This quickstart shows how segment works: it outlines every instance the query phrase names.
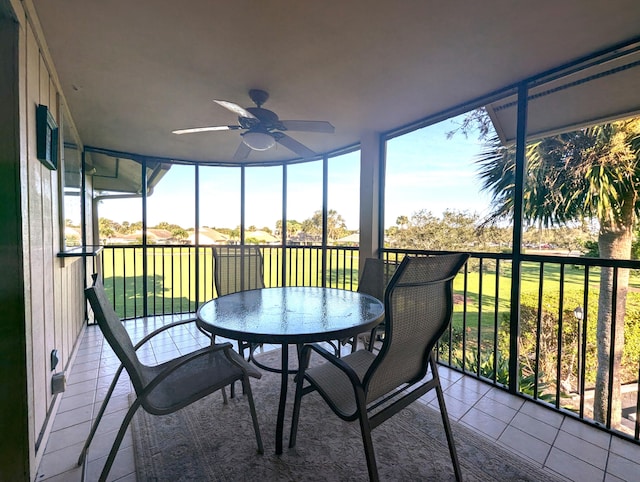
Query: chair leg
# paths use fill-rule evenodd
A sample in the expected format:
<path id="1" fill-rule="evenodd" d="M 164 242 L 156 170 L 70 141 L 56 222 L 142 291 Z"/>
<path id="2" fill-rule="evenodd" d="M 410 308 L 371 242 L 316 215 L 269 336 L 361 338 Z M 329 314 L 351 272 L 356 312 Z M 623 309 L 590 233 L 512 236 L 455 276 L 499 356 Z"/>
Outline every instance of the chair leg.
<path id="1" fill-rule="evenodd" d="M 300 351 L 300 345 L 298 345 L 299 370 L 295 378 L 296 386 L 293 411 L 292 415 L 291 428 L 289 440 L 289 448 L 293 448 L 296 443 L 298 424 L 301 405 L 301 401 L 303 393 L 304 372 L 308 366 L 311 352 L 307 348 L 307 350 Z"/>
<path id="2" fill-rule="evenodd" d="M 223 398 L 223 402 L 225 405 L 228 404 L 228 400 L 225 387 L 223 387 L 221 391 L 222 391 Z M 210 339 L 210 346 L 216 345 L 215 344 L 215 334 L 207 335 Z M 234 384 L 233 382 L 230 386 L 230 394 L 231 398 L 233 398 L 235 394 L 234 388 Z M 199 326 L 198 329 L 199 329 L 204 332 Z"/>
<path id="3" fill-rule="evenodd" d="M 458 482 L 462 482 L 462 476 L 456 449 L 449 419 L 437 369 L 437 365 L 434 352 L 432 352 L 429 361 L 432 374 L 433 377 L 436 382 L 435 387 L 443 423 L 448 444 L 456 480 Z"/>
<path id="4" fill-rule="evenodd" d="M 99 482 L 106 482 L 110 469 L 114 461 L 123 438 L 130 422 L 133 416 L 140 405 L 140 401 L 136 399 L 127 412 L 119 429 L 99 478 Z"/>
<path id="5" fill-rule="evenodd" d="M 263 455 L 264 451 L 259 425 L 253 397 L 248 377 L 246 373 L 242 380 L 243 390 L 247 396 L 250 408 L 251 417 L 253 422 L 254 430 L 258 447 L 258 453 Z"/>
<path id="6" fill-rule="evenodd" d="M 359 412 L 359 417 L 361 432 L 367 465 L 370 482 L 378 482 L 379 479 L 375 457 L 374 448 L 371 434 L 371 430 L 365 406 Z"/>
<path id="7" fill-rule="evenodd" d="M 367 349 L 371 352 L 373 352 L 375 343 L 377 336 L 378 331 L 378 327 L 376 326 L 371 330 L 370 335 L 369 341 Z"/>
<path id="8" fill-rule="evenodd" d="M 118 381 L 124 367 L 121 364 L 114 376 L 113 380 L 104 399 L 99 411 L 94 421 L 87 439 L 80 454 L 77 465 L 80 466 L 83 464 L 86 454 L 94 436 L 96 432 L 98 426 L 105 411 L 107 405 Z"/>
<path id="9" fill-rule="evenodd" d="M 244 354 L 245 347 L 249 349 L 249 358 L 246 360 L 250 361 L 253 354 L 253 346 L 242 341 L 238 340 L 238 352 L 244 360 L 245 359 Z M 235 397 L 235 382 L 230 385 L 230 397 L 233 398 Z M 244 385 L 243 386 L 243 394 L 245 394 Z"/>

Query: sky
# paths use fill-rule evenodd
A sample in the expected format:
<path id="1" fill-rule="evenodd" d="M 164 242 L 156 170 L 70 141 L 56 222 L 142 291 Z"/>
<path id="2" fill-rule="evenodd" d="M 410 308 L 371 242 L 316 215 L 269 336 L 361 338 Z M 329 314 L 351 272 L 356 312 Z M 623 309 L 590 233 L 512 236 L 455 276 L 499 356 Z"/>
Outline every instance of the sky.
<path id="1" fill-rule="evenodd" d="M 446 134 L 460 124 L 462 118 L 454 118 L 390 140 L 387 145 L 387 159 L 385 211 L 385 229 L 394 224 L 399 215 L 410 216 L 422 208 L 439 217 L 446 208 L 482 215 L 488 214 L 489 196 L 480 192 L 474 160 L 483 147 L 475 136 L 458 133 L 449 140 Z M 200 170 L 201 191 L 200 198 L 200 224 L 204 226 L 233 228 L 240 224 L 240 168 L 202 166 Z M 164 221 L 187 228 L 195 226 L 194 167 L 174 165 L 156 187 L 153 195 L 148 198 L 148 223 L 152 226 Z M 282 218 L 282 167 L 251 167 L 246 169 L 246 226 L 275 228 L 275 221 Z M 345 219 L 348 229 L 357 231 L 359 222 L 359 151 L 329 160 L 329 209 L 334 209 Z M 287 168 L 287 216 L 289 220 L 303 221 L 322 208 L 322 162 L 294 164 Z M 99 207 L 99 216 L 119 222 L 126 221 L 133 222 L 141 220 L 141 200 L 103 201 Z"/>

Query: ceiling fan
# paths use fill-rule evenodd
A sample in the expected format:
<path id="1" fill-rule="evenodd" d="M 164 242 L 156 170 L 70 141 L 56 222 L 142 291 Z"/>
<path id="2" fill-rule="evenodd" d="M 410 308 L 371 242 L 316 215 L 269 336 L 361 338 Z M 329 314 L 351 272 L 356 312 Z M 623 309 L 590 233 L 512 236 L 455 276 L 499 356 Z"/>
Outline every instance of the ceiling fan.
<path id="1" fill-rule="evenodd" d="M 309 158 L 315 156 L 315 152 L 282 131 L 295 131 L 329 133 L 334 133 L 334 126 L 325 121 L 295 120 L 282 120 L 272 111 L 261 107 L 270 96 L 266 91 L 258 89 L 250 89 L 249 96 L 256 106 L 244 108 L 235 103 L 223 100 L 213 100 L 219 105 L 238 115 L 238 125 L 228 125 L 179 129 L 171 132 L 178 135 L 192 133 L 228 130 L 246 130 L 241 133 L 242 141 L 234 155 L 233 160 L 240 161 L 246 159 L 252 150 L 263 151 L 271 148 L 277 143 L 287 148 L 303 158 Z"/>

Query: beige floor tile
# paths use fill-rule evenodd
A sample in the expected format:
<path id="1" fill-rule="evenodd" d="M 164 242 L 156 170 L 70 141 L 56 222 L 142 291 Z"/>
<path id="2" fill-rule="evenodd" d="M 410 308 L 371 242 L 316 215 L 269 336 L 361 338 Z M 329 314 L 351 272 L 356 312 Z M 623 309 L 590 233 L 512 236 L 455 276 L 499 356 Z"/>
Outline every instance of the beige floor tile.
<path id="1" fill-rule="evenodd" d="M 593 444 L 606 450 L 608 450 L 611 442 L 611 435 L 606 432 L 589 427 L 587 424 L 566 416 L 560 428 L 561 430 Z"/>
<path id="2" fill-rule="evenodd" d="M 640 464 L 634 461 L 622 457 L 612 452 L 609 456 L 607 467 L 607 472 L 612 475 L 626 481 L 640 481 Z"/>
<path id="3" fill-rule="evenodd" d="M 44 479 L 67 472 L 75 473 L 78 469 L 77 462 L 83 443 L 76 444 L 67 446 L 60 450 L 49 453 L 45 453 L 38 469 L 38 473 L 36 480 Z"/>
<path id="4" fill-rule="evenodd" d="M 63 412 L 56 415 L 54 422 L 52 426 L 52 431 L 60 430 L 81 423 L 90 421 L 92 418 L 92 414 L 93 410 L 91 405 L 85 405 L 74 409 Z"/>
<path id="5" fill-rule="evenodd" d="M 445 399 L 445 404 L 449 418 L 452 420 L 459 420 L 472 408 L 472 404 L 461 401 L 455 398 L 449 396 L 445 393 L 444 397 Z M 429 403 L 429 406 L 437 410 L 440 409 L 436 398 Z"/>
<path id="6" fill-rule="evenodd" d="M 508 426 L 500 436 L 498 441 L 510 450 L 515 451 L 524 456 L 536 462 L 542 466 L 545 462 L 551 449 L 551 445 L 531 435 L 512 426 Z"/>
<path id="7" fill-rule="evenodd" d="M 558 428 L 560 427 L 564 419 L 564 415 L 550 410 L 543 406 L 536 403 L 527 401 L 525 402 L 520 410 L 521 413 L 524 413 L 536 419 Z"/>
<path id="8" fill-rule="evenodd" d="M 61 450 L 69 446 L 84 442 L 90 431 L 90 421 L 86 421 L 57 431 L 52 432 L 48 440 L 45 453 L 49 453 Z"/>
<path id="9" fill-rule="evenodd" d="M 608 451 L 566 432 L 560 431 L 554 444 L 555 447 L 580 459 L 594 466 L 604 470 L 606 467 Z"/>
<path id="10" fill-rule="evenodd" d="M 91 392 L 85 392 L 77 395 L 71 396 L 64 396 L 62 400 L 58 409 L 58 414 L 84 406 L 93 404 L 94 402 L 95 393 L 90 391 Z"/>
<path id="11" fill-rule="evenodd" d="M 640 444 L 629 441 L 616 437 L 612 437 L 611 442 L 610 448 L 611 452 L 615 453 L 624 457 L 628 459 L 633 460 L 640 461 Z"/>
<path id="12" fill-rule="evenodd" d="M 135 474 L 135 465 L 134 456 L 132 448 L 128 447 L 118 451 L 118 453 L 110 470 L 107 482 L 115 481 L 131 474 Z M 98 479 L 106 461 L 106 456 L 92 461 L 87 464 L 86 473 L 86 479 L 90 481 L 94 481 Z"/>
<path id="13" fill-rule="evenodd" d="M 460 380 L 449 386 L 446 388 L 446 392 L 449 397 L 453 397 L 460 401 L 470 405 L 474 405 L 483 397 L 483 393 L 473 390 L 468 390 L 468 384 L 463 383 L 463 380 Z"/>
<path id="14" fill-rule="evenodd" d="M 621 479 L 609 473 L 608 473 L 605 475 L 604 482 L 632 482 L 630 481 L 626 481 L 623 479 Z"/>
<path id="15" fill-rule="evenodd" d="M 520 410 L 524 403 L 524 401 L 522 398 L 514 396 L 502 389 L 497 387 L 493 387 L 485 394 L 484 398 L 489 398 L 509 407 L 515 410 Z"/>
<path id="16" fill-rule="evenodd" d="M 516 428 L 548 444 L 553 444 L 557 436 L 559 430 L 558 428 L 536 419 L 524 413 L 519 412 L 512 421 L 511 425 Z"/>
<path id="17" fill-rule="evenodd" d="M 484 412 L 506 423 L 510 423 L 511 421 L 518 412 L 514 409 L 501 403 L 485 396 L 478 401 L 473 407 Z"/>
<path id="18" fill-rule="evenodd" d="M 575 482 L 601 482 L 604 478 L 604 471 L 573 456 L 563 451 L 556 448 L 552 448 L 545 465 L 547 467 Z"/>
<path id="19" fill-rule="evenodd" d="M 490 437 L 495 440 L 497 440 L 503 432 L 507 426 L 507 424 L 475 408 L 471 408 L 460 420 L 464 424 Z"/>

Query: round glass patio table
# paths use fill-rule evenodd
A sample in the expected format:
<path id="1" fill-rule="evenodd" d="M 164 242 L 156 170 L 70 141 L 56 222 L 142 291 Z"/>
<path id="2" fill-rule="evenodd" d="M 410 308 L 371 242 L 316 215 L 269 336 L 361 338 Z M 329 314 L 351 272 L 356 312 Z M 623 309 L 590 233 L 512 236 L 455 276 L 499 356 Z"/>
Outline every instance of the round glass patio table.
<path id="1" fill-rule="evenodd" d="M 317 287 L 282 287 L 244 291 L 222 296 L 204 303 L 197 311 L 197 323 L 200 328 L 214 335 L 254 343 L 269 343 L 282 345 L 281 356 L 281 386 L 276 428 L 276 454 L 282 454 L 283 429 L 289 369 L 288 345 L 346 339 L 371 330 L 383 321 L 384 305 L 372 296 L 347 290 Z"/>

